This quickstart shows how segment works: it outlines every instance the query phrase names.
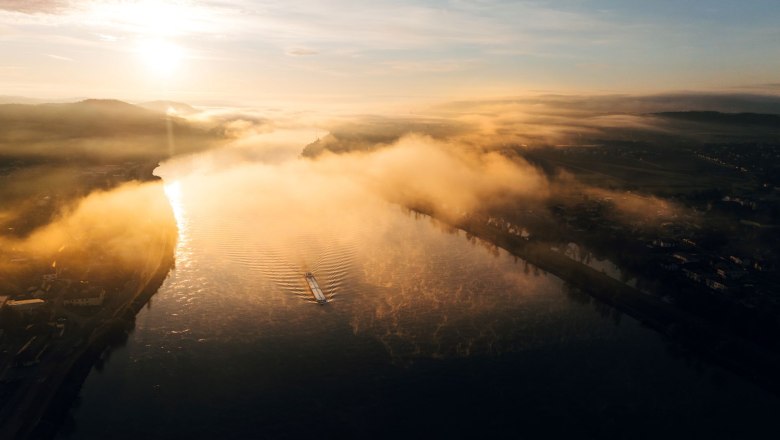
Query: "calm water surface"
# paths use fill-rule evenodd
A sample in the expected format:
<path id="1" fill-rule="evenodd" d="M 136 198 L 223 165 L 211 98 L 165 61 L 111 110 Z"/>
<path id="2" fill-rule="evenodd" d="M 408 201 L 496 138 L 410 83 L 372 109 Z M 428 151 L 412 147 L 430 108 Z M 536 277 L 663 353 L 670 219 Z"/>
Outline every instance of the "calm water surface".
<path id="1" fill-rule="evenodd" d="M 308 181 L 317 192 L 283 190 L 249 172 L 216 182 L 208 178 L 174 181 L 166 187 L 180 230 L 176 267 L 147 308 L 141 312 L 127 345 L 114 351 L 101 369 L 93 371 L 85 383 L 71 423 L 59 434 L 64 438 L 194 438 L 401 437 L 405 436 L 490 437 L 556 436 L 657 438 L 662 437 L 756 438 L 779 428 L 780 400 L 730 373 L 683 354 L 634 320 L 593 303 L 560 280 L 500 251 L 430 220 L 340 186 L 324 188 Z M 325 307 L 314 303 L 304 284 L 305 271 L 313 271 L 331 301 Z"/>

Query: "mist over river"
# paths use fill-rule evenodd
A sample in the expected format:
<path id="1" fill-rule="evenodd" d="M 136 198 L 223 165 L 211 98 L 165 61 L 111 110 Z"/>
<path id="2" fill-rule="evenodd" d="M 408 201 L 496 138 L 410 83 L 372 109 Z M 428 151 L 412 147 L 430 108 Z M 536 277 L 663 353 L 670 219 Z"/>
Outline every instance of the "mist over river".
<path id="1" fill-rule="evenodd" d="M 159 170 L 179 228 L 175 268 L 138 319 L 126 345 L 116 349 L 89 376 L 59 438 L 392 438 L 428 435 L 438 437 L 609 436 L 658 438 L 663 435 L 719 438 L 753 436 L 776 429 L 780 399 L 750 383 L 670 345 L 663 337 L 632 319 L 597 303 L 560 280 L 509 254 L 427 217 L 405 210 L 335 173 L 313 172 L 299 159 L 283 165 L 255 165 L 205 172 L 182 172 L 165 164 Z M 310 270 L 317 278 L 330 303 L 318 305 L 307 289 L 303 275 Z"/>

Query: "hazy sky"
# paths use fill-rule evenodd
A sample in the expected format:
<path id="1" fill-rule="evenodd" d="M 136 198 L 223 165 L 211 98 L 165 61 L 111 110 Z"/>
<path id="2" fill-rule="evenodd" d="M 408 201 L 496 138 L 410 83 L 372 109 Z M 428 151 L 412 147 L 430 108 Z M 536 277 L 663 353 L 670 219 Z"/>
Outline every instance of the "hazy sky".
<path id="1" fill-rule="evenodd" d="M 114 97 L 133 100 L 165 98 L 199 102 L 219 101 L 251 104 L 269 101 L 393 101 L 491 97 L 543 92 L 570 93 L 639 93 L 675 90 L 780 89 L 780 0 L 558 0 L 512 1 L 490 0 L 369 1 L 275 0 L 137 1 L 0 0 L 0 94 L 40 97 Z"/>

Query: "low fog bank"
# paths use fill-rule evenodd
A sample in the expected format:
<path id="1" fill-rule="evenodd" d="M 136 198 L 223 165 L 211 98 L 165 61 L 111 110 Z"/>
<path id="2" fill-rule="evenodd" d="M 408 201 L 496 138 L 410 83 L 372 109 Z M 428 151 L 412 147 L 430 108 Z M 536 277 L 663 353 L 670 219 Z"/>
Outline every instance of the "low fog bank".
<path id="1" fill-rule="evenodd" d="M 444 141 L 421 135 L 407 135 L 384 148 L 368 152 L 361 152 L 344 155 L 324 154 L 314 165 L 317 169 L 330 174 L 344 173 L 353 177 L 365 187 L 371 189 L 387 200 L 409 207 L 418 207 L 444 215 L 461 214 L 483 208 L 519 200 L 541 200 L 547 195 L 547 180 L 541 173 L 521 158 L 510 159 L 497 152 L 473 150 L 470 146 L 452 141 Z"/>
<path id="2" fill-rule="evenodd" d="M 129 265 L 139 258 L 143 258 L 145 244 L 152 235 L 151 229 L 171 225 L 170 209 L 164 196 L 161 183 L 144 183 L 132 182 L 109 191 L 97 191 L 83 197 L 77 205 L 59 212 L 53 221 L 24 238 L 0 237 L 0 247 L 38 255 L 47 258 L 54 258 L 69 247 L 78 246 L 93 247 L 92 251 L 96 254 L 107 254 L 115 256 L 119 262 Z M 90 249 L 83 249 L 87 254 Z"/>
<path id="3" fill-rule="evenodd" d="M 650 96 L 547 96 L 514 99 L 447 103 L 404 115 L 304 115 L 228 110 L 202 113 L 189 118 L 201 124 L 218 127 L 232 139 L 226 147 L 188 158 L 171 160 L 159 172 L 163 177 L 176 179 L 189 174 L 229 173 L 232 168 L 258 166 L 258 174 L 267 172 L 269 163 L 287 168 L 301 156 L 309 160 L 295 166 L 294 173 L 345 178 L 391 202 L 444 215 L 456 215 L 510 205 L 547 203 L 554 197 L 569 197 L 573 187 L 577 194 L 611 200 L 620 215 L 629 216 L 641 215 L 641 207 L 651 206 L 664 220 L 683 209 L 650 193 L 625 196 L 606 178 L 603 185 L 580 182 L 570 175 L 562 180 L 559 170 L 543 168 L 527 159 L 526 153 L 531 150 L 614 145 L 639 145 L 651 148 L 674 148 L 717 140 L 748 142 L 757 139 L 778 139 L 780 128 L 771 123 L 777 116 L 720 112 L 780 111 L 780 98 L 772 96 L 738 95 L 673 94 Z"/>
<path id="4" fill-rule="evenodd" d="M 152 250 L 176 241 L 176 226 L 172 211 L 160 182 L 131 182 L 110 190 L 93 192 L 81 198 L 75 203 L 56 212 L 49 221 L 24 236 L 0 233 L 0 277 L 3 281 L 0 288 L 8 293 L 19 294 L 29 285 L 30 274 L 36 274 L 45 268 L 66 268 L 73 279 L 85 279 L 98 274 L 104 276 L 133 273 L 152 264 L 160 263 L 149 260 Z"/>
<path id="5" fill-rule="evenodd" d="M 619 216 L 641 216 L 642 206 L 652 206 L 661 219 L 676 215 L 683 209 L 638 186 L 630 198 L 615 180 L 597 176 L 585 182 L 571 176 L 562 179 L 559 167 L 547 167 L 530 152 L 610 145 L 625 145 L 671 149 L 713 140 L 745 142 L 780 139 L 773 115 L 735 114 L 718 112 L 780 111 L 780 98 L 774 96 L 680 94 L 649 96 L 552 96 L 446 103 L 402 115 L 336 115 L 294 111 L 200 108 L 166 100 L 134 105 L 112 100 L 88 100 L 72 104 L 0 105 L 0 118 L 7 128 L 0 135 L 0 155 L 3 159 L 0 218 L 1 235 L 24 237 L 55 218 L 58 212 L 71 209 L 92 191 L 107 190 L 126 181 L 150 179 L 150 169 L 159 161 L 166 161 L 157 173 L 168 181 L 206 175 L 228 179 L 232 172 L 251 173 L 279 182 L 277 186 L 302 185 L 301 190 L 316 193 L 318 185 L 353 185 L 386 201 L 451 218 L 466 213 L 518 207 L 548 209 L 550 204 L 585 196 L 611 201 Z M 111 163 L 114 168 L 84 168 L 86 162 Z M 558 157 L 546 162 L 567 163 Z"/>
<path id="6" fill-rule="evenodd" d="M 546 96 L 497 100 L 449 102 L 422 110 L 413 115 L 393 116 L 356 116 L 349 120 L 332 122 L 328 127 L 329 135 L 307 145 L 303 152 L 305 156 L 314 157 L 326 150 L 337 153 L 345 153 L 388 146 L 409 133 L 424 134 L 438 140 L 452 141 L 484 149 L 495 149 L 510 146 L 541 148 L 560 146 L 588 146 L 619 142 L 687 145 L 704 142 L 753 142 L 759 140 L 780 139 L 780 96 L 721 94 L 671 94 L 650 96 Z"/>

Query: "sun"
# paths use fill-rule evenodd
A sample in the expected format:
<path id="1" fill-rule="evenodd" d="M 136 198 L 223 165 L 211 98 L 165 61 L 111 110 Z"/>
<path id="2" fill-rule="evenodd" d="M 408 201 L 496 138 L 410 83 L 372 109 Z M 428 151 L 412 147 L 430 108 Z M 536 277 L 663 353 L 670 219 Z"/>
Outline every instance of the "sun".
<path id="1" fill-rule="evenodd" d="M 102 30 L 101 34 L 113 36 L 112 40 L 121 42 L 124 51 L 134 52 L 139 62 L 145 66 L 149 76 L 157 78 L 169 77 L 179 73 L 184 60 L 193 58 L 190 51 L 179 44 L 187 44 L 191 49 L 193 41 L 192 36 L 214 33 L 221 29 L 215 7 L 207 5 L 200 5 L 192 0 L 96 0 L 87 2 L 89 6 L 85 6 L 83 21 Z"/>
<path id="2" fill-rule="evenodd" d="M 180 65 L 183 57 L 183 49 L 178 45 L 162 39 L 145 39 L 140 41 L 137 46 L 137 51 L 140 58 L 146 66 L 149 71 L 159 76 L 170 77 L 176 72 Z"/>

